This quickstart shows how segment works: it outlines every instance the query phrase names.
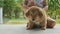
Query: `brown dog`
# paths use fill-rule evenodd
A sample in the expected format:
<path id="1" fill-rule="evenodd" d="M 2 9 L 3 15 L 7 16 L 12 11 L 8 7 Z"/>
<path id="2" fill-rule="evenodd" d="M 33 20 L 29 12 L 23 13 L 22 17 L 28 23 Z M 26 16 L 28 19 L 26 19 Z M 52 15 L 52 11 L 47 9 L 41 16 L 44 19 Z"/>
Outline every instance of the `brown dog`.
<path id="1" fill-rule="evenodd" d="M 40 28 L 44 30 L 46 29 L 47 21 L 47 17 L 46 12 L 42 9 L 36 6 L 33 6 L 29 8 L 25 14 L 26 16 L 29 20 L 29 21 L 27 25 L 27 29 L 32 29 L 34 26 L 35 24 L 38 28 L 42 27 Z"/>

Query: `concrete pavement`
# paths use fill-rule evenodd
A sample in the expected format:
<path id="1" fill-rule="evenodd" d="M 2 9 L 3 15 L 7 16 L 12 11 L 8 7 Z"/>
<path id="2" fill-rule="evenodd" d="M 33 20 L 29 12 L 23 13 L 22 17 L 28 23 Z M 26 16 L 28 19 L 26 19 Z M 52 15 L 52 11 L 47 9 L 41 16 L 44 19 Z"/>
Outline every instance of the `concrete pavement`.
<path id="1" fill-rule="evenodd" d="M 48 29 L 48 28 L 45 30 L 36 29 L 30 30 L 26 30 L 26 24 L 20 24 L 22 25 L 18 24 L 16 24 L 12 25 L 14 24 L 9 25 L 5 24 L 1 24 L 0 27 L 0 34 L 60 34 L 60 24 L 58 24 L 52 29 Z"/>

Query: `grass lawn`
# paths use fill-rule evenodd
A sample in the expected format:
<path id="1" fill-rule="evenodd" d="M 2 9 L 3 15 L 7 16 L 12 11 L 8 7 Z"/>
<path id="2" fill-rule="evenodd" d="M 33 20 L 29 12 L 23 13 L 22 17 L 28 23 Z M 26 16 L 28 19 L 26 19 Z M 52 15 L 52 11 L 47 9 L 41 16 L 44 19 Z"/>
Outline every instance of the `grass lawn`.
<path id="1" fill-rule="evenodd" d="M 29 21 L 28 20 L 23 18 L 18 18 L 20 19 L 4 19 L 3 22 L 5 24 L 25 24 Z M 60 19 L 56 19 L 56 23 L 59 24 L 60 24 Z"/>
<path id="2" fill-rule="evenodd" d="M 15 18 L 12 19 L 4 18 L 3 21 L 4 24 L 25 24 L 29 21 L 27 19 L 21 18 L 13 19 Z"/>
<path id="3" fill-rule="evenodd" d="M 59 24 L 60 24 L 60 19 L 56 19 L 56 23 Z"/>
<path id="4" fill-rule="evenodd" d="M 9 20 L 9 21 L 4 24 L 26 24 L 27 22 L 27 20 Z"/>

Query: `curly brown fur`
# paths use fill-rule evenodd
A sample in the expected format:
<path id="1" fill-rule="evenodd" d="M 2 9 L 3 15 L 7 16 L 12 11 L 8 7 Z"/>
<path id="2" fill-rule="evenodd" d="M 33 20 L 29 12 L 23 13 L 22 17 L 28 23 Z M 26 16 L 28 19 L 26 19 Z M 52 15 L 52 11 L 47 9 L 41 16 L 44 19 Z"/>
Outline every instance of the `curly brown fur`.
<path id="1" fill-rule="evenodd" d="M 26 16 L 29 20 L 29 21 L 27 25 L 27 29 L 32 29 L 34 26 L 35 24 L 38 28 L 42 27 L 40 28 L 44 30 L 46 29 L 47 21 L 47 17 L 46 12 L 42 9 L 36 6 L 33 6 L 29 8 L 25 14 Z"/>

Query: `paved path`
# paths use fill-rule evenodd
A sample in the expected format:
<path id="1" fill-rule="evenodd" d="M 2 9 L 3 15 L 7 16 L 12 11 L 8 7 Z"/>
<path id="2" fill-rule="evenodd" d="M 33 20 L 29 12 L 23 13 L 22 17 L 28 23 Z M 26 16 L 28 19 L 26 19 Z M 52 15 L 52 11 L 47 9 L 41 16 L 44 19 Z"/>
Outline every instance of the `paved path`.
<path id="1" fill-rule="evenodd" d="M 48 29 L 48 28 L 45 30 L 36 29 L 30 30 L 26 30 L 26 26 L 25 28 L 26 24 L 22 24 L 24 25 L 20 24 L 22 25 L 18 24 L 16 25 L 0 25 L 0 34 L 60 34 L 60 25 L 59 24 L 57 25 L 52 29 Z"/>

